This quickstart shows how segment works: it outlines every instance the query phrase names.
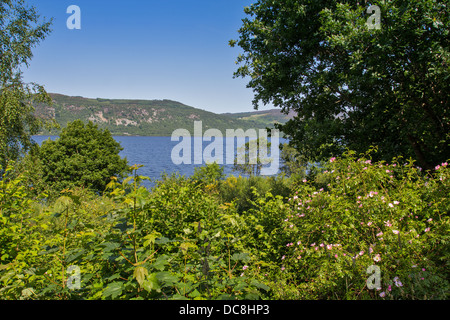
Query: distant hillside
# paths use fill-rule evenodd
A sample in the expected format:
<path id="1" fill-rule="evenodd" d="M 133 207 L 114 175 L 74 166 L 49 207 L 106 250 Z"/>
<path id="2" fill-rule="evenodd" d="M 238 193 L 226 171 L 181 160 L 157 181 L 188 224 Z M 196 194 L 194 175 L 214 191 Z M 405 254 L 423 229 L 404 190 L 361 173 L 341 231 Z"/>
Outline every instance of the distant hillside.
<path id="1" fill-rule="evenodd" d="M 287 114 L 282 113 L 280 109 L 270 109 L 272 110 L 259 111 L 236 113 L 226 113 L 222 114 L 237 120 L 251 121 L 251 122 L 263 127 L 273 127 L 273 123 L 281 123 L 283 124 L 294 117 L 295 113 L 291 112 Z"/>
<path id="2" fill-rule="evenodd" d="M 54 119 L 64 128 L 68 122 L 79 119 L 86 122 L 91 121 L 97 124 L 101 128 L 108 128 L 113 135 L 167 136 L 171 135 L 174 130 L 181 128 L 189 130 L 193 134 L 193 121 L 203 121 L 203 132 L 209 128 L 215 128 L 221 130 L 243 128 L 241 129 L 273 127 L 273 122 L 285 122 L 283 117 L 278 110 L 264 111 L 234 114 L 217 114 L 188 106 L 178 102 L 169 100 L 128 100 L 92 99 L 80 97 L 74 97 L 57 94 L 50 94 L 53 100 L 53 105 L 49 106 L 40 104 L 35 106 L 37 116 Z M 41 134 L 57 134 L 58 132 L 41 131 Z"/>

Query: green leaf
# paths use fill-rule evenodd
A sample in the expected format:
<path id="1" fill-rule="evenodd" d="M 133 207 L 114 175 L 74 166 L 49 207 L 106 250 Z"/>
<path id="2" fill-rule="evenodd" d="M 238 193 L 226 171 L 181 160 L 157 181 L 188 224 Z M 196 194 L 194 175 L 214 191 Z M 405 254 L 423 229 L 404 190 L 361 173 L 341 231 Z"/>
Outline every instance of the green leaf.
<path id="1" fill-rule="evenodd" d="M 145 278 L 148 274 L 148 270 L 144 267 L 136 267 L 134 271 L 133 276 L 137 281 L 142 288 L 143 281 L 144 283 Z"/>
<path id="2" fill-rule="evenodd" d="M 253 279 L 250 284 L 261 289 L 266 290 L 264 291 L 269 291 L 270 289 L 271 288 L 266 285 L 258 281 Z"/>
<path id="3" fill-rule="evenodd" d="M 177 283 L 179 281 L 179 277 L 166 271 L 167 272 L 160 272 L 156 273 L 156 277 L 163 288 L 164 287 L 170 287 Z"/>
<path id="4" fill-rule="evenodd" d="M 188 300 L 190 299 L 186 297 L 177 293 L 178 294 L 173 295 L 172 298 L 174 300 Z"/>
<path id="5" fill-rule="evenodd" d="M 101 246 L 105 247 L 104 248 L 103 250 L 106 252 L 112 251 L 118 248 L 119 246 L 120 248 L 120 244 L 111 242 L 106 242 L 101 244 Z"/>
<path id="6" fill-rule="evenodd" d="M 236 261 L 248 261 L 250 258 L 248 253 L 236 253 L 231 256 L 231 260 Z"/>
<path id="7" fill-rule="evenodd" d="M 149 234 L 142 239 L 146 239 L 145 240 L 143 244 L 144 247 L 146 247 L 150 245 L 155 243 L 155 240 L 162 235 L 158 232 L 153 231 L 151 234 Z"/>
<path id="8" fill-rule="evenodd" d="M 105 298 L 111 297 L 111 299 L 115 299 L 116 298 L 122 294 L 123 287 L 123 283 L 121 282 L 114 282 L 110 284 L 109 284 L 104 291 L 102 297 Z"/>
<path id="9" fill-rule="evenodd" d="M 156 274 L 155 275 L 154 273 L 147 277 L 148 278 L 144 281 L 143 282 L 143 286 L 142 286 L 146 291 L 150 293 L 154 290 L 155 291 L 160 292 L 161 290 Z"/>
<path id="10" fill-rule="evenodd" d="M 245 300 L 258 300 L 260 298 L 258 294 L 252 293 L 247 293 L 245 296 Z"/>
<path id="11" fill-rule="evenodd" d="M 172 241 L 169 238 L 165 237 L 161 237 L 157 239 L 155 239 L 154 243 L 159 245 L 163 245 L 168 243 Z"/>
<path id="12" fill-rule="evenodd" d="M 27 289 L 23 289 L 21 293 L 23 298 L 25 299 L 29 298 L 33 295 L 35 295 L 35 292 L 33 288 L 25 288 Z"/>
<path id="13" fill-rule="evenodd" d="M 66 253 L 67 257 L 65 260 L 68 263 L 70 263 L 74 261 L 84 254 L 85 252 L 85 250 L 83 249 L 77 249 Z"/>
<path id="14" fill-rule="evenodd" d="M 150 266 L 155 269 L 161 271 L 163 271 L 164 270 L 166 265 L 168 265 L 168 256 L 166 255 L 162 255 L 157 258 L 155 262 L 153 262 Z"/>

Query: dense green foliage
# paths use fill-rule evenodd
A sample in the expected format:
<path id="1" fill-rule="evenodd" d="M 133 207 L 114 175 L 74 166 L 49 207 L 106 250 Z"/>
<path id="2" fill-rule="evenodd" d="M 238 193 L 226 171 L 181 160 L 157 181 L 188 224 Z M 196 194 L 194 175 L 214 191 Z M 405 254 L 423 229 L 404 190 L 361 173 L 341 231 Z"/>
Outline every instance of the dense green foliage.
<path id="1" fill-rule="evenodd" d="M 10 167 L 0 185 L 0 299 L 318 299 L 448 299 L 449 251 L 449 169 L 447 163 L 441 164 L 434 173 L 423 173 L 412 162 L 401 159 L 390 164 L 371 161 L 372 153 L 357 159 L 353 152 L 340 159 L 332 158 L 311 181 L 303 180 L 295 183 L 289 177 L 265 178 L 224 178 L 216 165 L 198 170 L 193 177 L 165 176 L 150 190 L 139 185 L 144 177 L 137 176 L 138 166 L 133 167 L 134 174 L 121 183 L 112 178 L 103 196 L 96 195 L 86 189 L 74 188 L 64 190 L 56 201 L 44 201 L 45 193 L 37 197 L 27 186 L 25 176 L 14 177 Z M 367 288 L 368 268 L 374 264 L 381 269 L 380 290 Z M 246 206 L 240 205 L 243 183 L 249 183 L 245 191 L 249 195 Z M 286 195 L 275 194 L 285 186 Z M 260 179 L 251 185 L 250 179 Z"/>
<path id="2" fill-rule="evenodd" d="M 312 160 L 323 160 L 343 153 L 347 148 L 362 153 L 371 145 L 379 147 L 378 159 L 390 160 L 397 156 L 413 157 L 422 168 L 432 169 L 438 164 L 450 158 L 450 121 L 449 106 L 450 78 L 449 47 L 450 8 L 445 1 L 423 0 L 358 1 L 310 0 L 289 0 L 285 1 L 259 0 L 245 9 L 248 16 L 243 22 L 238 40 L 232 40 L 229 44 L 240 46 L 244 52 L 237 60 L 240 66 L 234 75 L 251 78 L 247 86 L 255 91 L 254 105 L 272 103 L 286 112 L 295 110 L 297 117 L 278 127 L 291 138 L 291 144 L 304 156 Z M 381 29 L 371 29 L 366 25 L 372 14 L 367 12 L 370 4 L 380 7 Z"/>
<path id="3" fill-rule="evenodd" d="M 26 6 L 23 0 L 6 0 L 0 2 L 0 132 L 0 166 L 4 167 L 8 161 L 16 159 L 32 146 L 31 136 L 38 132 L 43 123 L 40 119 L 35 116 L 33 104 L 40 102 L 51 103 L 50 99 L 43 87 L 36 84 L 24 84 L 21 78 L 21 66 L 27 65 L 32 56 L 31 49 L 45 38 L 49 33 L 50 22 L 41 22 L 35 8 Z"/>
<path id="4" fill-rule="evenodd" d="M 42 173 L 42 180 L 40 183 L 46 186 L 46 188 L 59 191 L 74 186 L 85 187 L 101 193 L 109 182 L 111 177 L 123 178 L 123 176 L 128 170 L 127 158 L 122 159 L 119 154 L 123 149 L 117 141 L 115 141 L 110 132 L 106 129 L 102 130 L 91 122 L 85 125 L 81 120 L 76 120 L 63 129 L 59 138 L 55 140 L 48 140 L 43 142 L 41 147 L 35 149 L 30 158 L 35 160 L 34 165 L 34 169 Z"/>

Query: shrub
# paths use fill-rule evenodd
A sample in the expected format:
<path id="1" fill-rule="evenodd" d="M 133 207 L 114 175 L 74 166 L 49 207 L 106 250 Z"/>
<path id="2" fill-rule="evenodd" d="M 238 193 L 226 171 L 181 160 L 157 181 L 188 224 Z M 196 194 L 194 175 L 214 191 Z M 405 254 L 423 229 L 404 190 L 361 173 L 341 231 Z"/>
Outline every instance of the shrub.
<path id="1" fill-rule="evenodd" d="M 372 164 L 369 154 L 356 160 L 354 152 L 349 152 L 341 159 L 331 158 L 323 174 L 328 176 L 327 190 L 315 187 L 314 182 L 305 181 L 290 200 L 291 211 L 284 223 L 284 234 L 289 237 L 280 256 L 282 273 L 294 280 L 302 294 L 322 298 L 353 299 L 381 298 L 406 299 L 448 299 L 448 232 L 450 203 L 448 198 L 450 176 L 447 163 L 443 163 L 435 172 L 423 173 L 412 161 L 401 163 L 401 157 L 390 164 L 382 162 Z M 367 286 L 367 269 L 374 264 L 381 269 L 381 282 L 378 290 L 370 290 Z"/>
<path id="2" fill-rule="evenodd" d="M 251 177 L 238 177 L 230 176 L 219 184 L 219 194 L 222 202 L 230 203 L 234 202 L 239 213 L 247 211 L 253 207 L 254 203 L 257 199 L 257 193 L 264 196 L 267 192 L 271 192 L 274 196 L 279 195 L 287 198 L 290 193 L 290 179 L 283 176 L 273 177 L 249 176 Z M 254 189 L 258 192 L 255 194 Z"/>
<path id="3" fill-rule="evenodd" d="M 89 188 L 99 193 L 104 191 L 112 176 L 116 176 L 122 178 L 129 170 L 126 159 L 122 159 L 118 154 L 122 149 L 119 143 L 115 141 L 108 130 L 101 130 L 91 122 L 86 125 L 80 120 L 76 120 L 63 129 L 59 138 L 54 141 L 48 140 L 43 142 L 42 146 L 40 147 L 38 156 L 41 160 L 43 173 L 43 182 L 46 186 L 59 191 L 73 186 L 77 186 Z"/>

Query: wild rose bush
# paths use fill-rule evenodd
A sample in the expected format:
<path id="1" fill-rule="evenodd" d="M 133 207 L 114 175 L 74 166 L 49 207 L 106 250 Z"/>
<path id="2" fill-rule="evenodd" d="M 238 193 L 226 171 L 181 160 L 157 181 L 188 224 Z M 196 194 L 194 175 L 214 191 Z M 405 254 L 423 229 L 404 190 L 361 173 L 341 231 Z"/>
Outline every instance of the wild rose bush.
<path id="1" fill-rule="evenodd" d="M 350 152 L 341 159 L 331 158 L 320 178 L 326 182 L 322 187 L 305 180 L 289 201 L 291 207 L 288 217 L 284 219 L 284 250 L 280 254 L 280 273 L 297 286 L 300 298 L 354 299 L 448 299 L 448 233 L 450 204 L 448 199 L 449 189 L 449 171 L 447 162 L 437 166 L 434 174 L 425 174 L 411 162 L 398 159 L 392 163 L 372 163 L 368 153 L 364 158 L 357 159 L 354 153 Z M 374 287 L 372 282 L 366 280 L 373 275 L 366 270 L 373 265 L 380 267 L 380 282 Z"/>

